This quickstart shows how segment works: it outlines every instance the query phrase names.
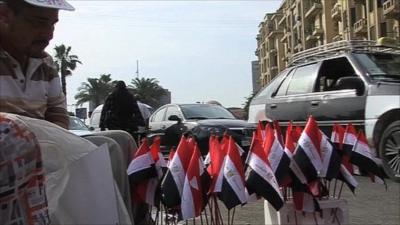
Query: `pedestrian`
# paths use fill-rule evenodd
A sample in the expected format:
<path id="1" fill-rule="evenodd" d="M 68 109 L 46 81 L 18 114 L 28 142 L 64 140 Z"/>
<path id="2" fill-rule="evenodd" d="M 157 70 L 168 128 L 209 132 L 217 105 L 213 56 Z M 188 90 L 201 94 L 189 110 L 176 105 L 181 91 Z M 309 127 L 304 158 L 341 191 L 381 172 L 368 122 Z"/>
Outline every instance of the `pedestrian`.
<path id="1" fill-rule="evenodd" d="M 100 121 L 100 126 L 101 130 L 105 130 L 106 127 L 110 130 L 124 130 L 130 133 L 135 138 L 139 126 L 145 126 L 145 122 L 138 106 L 137 101 L 133 95 L 129 92 L 124 81 L 117 81 L 114 89 L 112 93 L 106 98 L 105 103 L 102 109 Z"/>
<path id="2" fill-rule="evenodd" d="M 6 215 L 8 208 L 18 209 L 18 213 L 9 213 L 11 218 L 0 216 L 0 224 L 27 224 L 33 221 L 38 224 L 46 224 L 50 221 L 54 224 L 81 224 L 79 215 L 72 215 L 65 207 L 70 201 L 71 193 L 68 193 L 67 186 L 85 185 L 72 183 L 79 174 L 69 171 L 70 166 L 86 155 L 97 149 L 97 145 L 107 144 L 110 156 L 113 178 L 116 186 L 115 193 L 109 193 L 117 198 L 118 224 L 132 224 L 132 214 L 129 185 L 126 170 L 131 155 L 136 149 L 136 144 L 132 137 L 126 132 L 120 131 L 101 132 L 93 134 L 87 139 L 79 137 L 67 131 L 68 125 L 68 116 L 66 108 L 66 99 L 62 91 L 59 75 L 51 56 L 44 51 L 53 36 L 55 25 L 58 21 L 59 10 L 75 10 L 72 6 L 64 0 L 51 1 L 35 0 L 1 0 L 0 5 L 0 147 L 0 166 L 0 175 L 9 175 L 10 179 L 0 181 L 0 202 L 7 207 L 6 201 L 10 201 L 9 207 L 0 209 L 0 215 Z M 41 182 L 29 179 L 32 171 L 40 170 L 43 164 L 44 178 L 39 173 L 37 177 Z M 32 147 L 26 149 L 30 156 L 25 154 L 16 142 L 17 137 L 26 142 L 20 142 Z M 32 155 L 36 156 L 35 161 L 40 162 L 42 158 L 44 163 L 37 163 L 38 168 L 31 167 L 28 162 L 33 159 Z M 46 196 L 39 196 L 37 190 L 43 190 L 42 182 L 44 182 Z M 28 189 L 21 189 L 17 185 L 26 180 Z M 34 206 L 33 203 L 41 204 L 40 208 Z M 50 219 L 45 219 L 47 211 Z M 25 158 L 25 163 L 20 162 Z"/>

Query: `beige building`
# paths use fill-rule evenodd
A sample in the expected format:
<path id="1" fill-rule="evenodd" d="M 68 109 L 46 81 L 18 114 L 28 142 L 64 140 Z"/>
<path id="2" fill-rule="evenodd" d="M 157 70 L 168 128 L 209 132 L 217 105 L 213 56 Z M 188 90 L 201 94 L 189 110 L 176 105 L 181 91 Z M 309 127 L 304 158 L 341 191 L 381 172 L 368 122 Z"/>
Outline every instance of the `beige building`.
<path id="1" fill-rule="evenodd" d="M 259 26 L 259 32 L 257 36 L 257 49 L 255 53 L 259 57 L 261 75 L 260 82 L 263 86 L 271 81 L 279 72 L 285 68 L 291 55 L 300 51 L 335 41 L 359 39 L 362 40 L 376 40 L 381 37 L 390 37 L 400 41 L 400 31 L 399 27 L 400 9 L 400 0 L 283 0 L 281 5 L 275 13 L 267 13 Z"/>

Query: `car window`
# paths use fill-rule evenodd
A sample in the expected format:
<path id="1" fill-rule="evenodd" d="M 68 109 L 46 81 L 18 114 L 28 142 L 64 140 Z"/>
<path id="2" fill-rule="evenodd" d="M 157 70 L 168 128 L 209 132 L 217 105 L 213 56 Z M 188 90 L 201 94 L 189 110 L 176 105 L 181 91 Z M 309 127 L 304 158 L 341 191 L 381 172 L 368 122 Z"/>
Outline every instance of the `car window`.
<path id="1" fill-rule="evenodd" d="M 223 107 L 217 105 L 207 104 L 196 104 L 192 105 L 181 105 L 181 109 L 186 119 L 235 119 L 235 118 L 232 113 Z"/>
<path id="2" fill-rule="evenodd" d="M 166 108 L 162 108 L 153 115 L 151 121 L 154 122 L 160 122 L 164 120 L 164 115 L 166 111 Z"/>
<path id="3" fill-rule="evenodd" d="M 290 70 L 284 70 L 277 76 L 267 85 L 255 96 L 255 98 L 260 97 L 266 96 L 270 97 L 272 94 L 276 89 L 277 85 L 284 79 L 286 75 Z"/>
<path id="4" fill-rule="evenodd" d="M 400 55 L 392 54 L 380 54 L 354 54 L 357 59 L 358 59 L 368 72 L 371 78 L 375 80 L 400 80 Z"/>
<path id="5" fill-rule="evenodd" d="M 346 77 L 357 76 L 354 69 L 346 57 L 341 57 L 327 60 L 324 60 L 319 71 L 318 78 L 314 88 L 314 92 L 320 92 L 338 90 L 340 89 L 336 82 L 342 77 Z"/>
<path id="6" fill-rule="evenodd" d="M 175 115 L 182 119 L 179 111 L 178 107 L 174 106 L 170 106 L 168 107 L 167 107 L 165 119 L 168 120 L 168 119 L 171 115 Z"/>
<path id="7" fill-rule="evenodd" d="M 281 84 L 276 94 L 276 96 L 282 96 L 286 95 L 287 89 L 293 74 L 295 70 L 292 70 L 290 74 L 288 76 L 287 75 L 285 79 Z"/>
<path id="8" fill-rule="evenodd" d="M 78 118 L 74 117 L 69 117 L 69 125 L 68 129 L 71 130 L 88 130 L 87 126 L 85 125 L 83 121 Z"/>
<path id="9" fill-rule="evenodd" d="M 314 84 L 317 73 L 317 63 L 307 65 L 303 66 L 297 68 L 292 77 L 290 81 L 286 95 L 303 94 L 307 93 L 312 92 L 313 88 L 313 84 Z"/>

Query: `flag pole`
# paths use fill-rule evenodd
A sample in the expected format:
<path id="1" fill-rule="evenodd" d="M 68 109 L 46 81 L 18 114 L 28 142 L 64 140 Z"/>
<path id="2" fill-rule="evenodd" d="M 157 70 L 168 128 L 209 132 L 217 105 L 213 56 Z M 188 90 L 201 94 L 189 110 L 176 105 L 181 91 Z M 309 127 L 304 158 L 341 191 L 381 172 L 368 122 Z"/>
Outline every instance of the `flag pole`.
<path id="1" fill-rule="evenodd" d="M 235 214 L 235 211 L 236 207 L 234 207 L 232 215 L 231 224 L 232 225 L 233 225 L 234 218 Z"/>

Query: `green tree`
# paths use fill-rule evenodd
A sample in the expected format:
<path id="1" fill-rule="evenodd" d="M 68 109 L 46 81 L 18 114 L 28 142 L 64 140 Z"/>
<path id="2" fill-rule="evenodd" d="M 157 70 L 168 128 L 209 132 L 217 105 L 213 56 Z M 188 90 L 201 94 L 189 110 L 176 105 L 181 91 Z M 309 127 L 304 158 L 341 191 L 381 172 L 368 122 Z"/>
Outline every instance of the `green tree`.
<path id="1" fill-rule="evenodd" d="M 246 119 L 248 116 L 250 104 L 252 100 L 256 94 L 256 92 L 254 92 L 247 97 L 245 97 L 246 101 L 243 105 L 244 105 L 243 109 L 245 110 L 246 114 Z"/>
<path id="2" fill-rule="evenodd" d="M 83 64 L 79 60 L 77 55 L 72 55 L 71 52 L 71 47 L 69 46 L 67 47 L 63 44 L 62 44 L 58 46 L 55 46 L 54 51 L 55 49 L 55 56 L 54 56 L 58 71 L 60 73 L 61 77 L 62 88 L 65 95 L 66 95 L 66 77 L 72 75 L 72 71 L 76 69 L 78 63 Z"/>
<path id="3" fill-rule="evenodd" d="M 78 89 L 78 93 L 74 96 L 77 101 L 76 105 L 81 105 L 86 102 L 92 102 L 94 105 L 94 107 L 97 107 L 98 105 L 103 104 L 106 98 L 112 91 L 113 87 L 113 83 L 111 78 L 111 74 L 103 74 L 98 78 L 88 78 L 86 83 L 84 81 Z"/>
<path id="4" fill-rule="evenodd" d="M 131 83 L 132 84 L 128 86 L 133 89 L 133 93 L 138 100 L 149 105 L 153 107 L 158 107 L 159 105 L 159 101 L 160 97 L 164 95 L 166 91 L 163 87 L 159 85 L 159 81 L 157 79 L 153 78 L 147 78 L 141 77 L 143 78 L 138 78 L 132 79 Z"/>

